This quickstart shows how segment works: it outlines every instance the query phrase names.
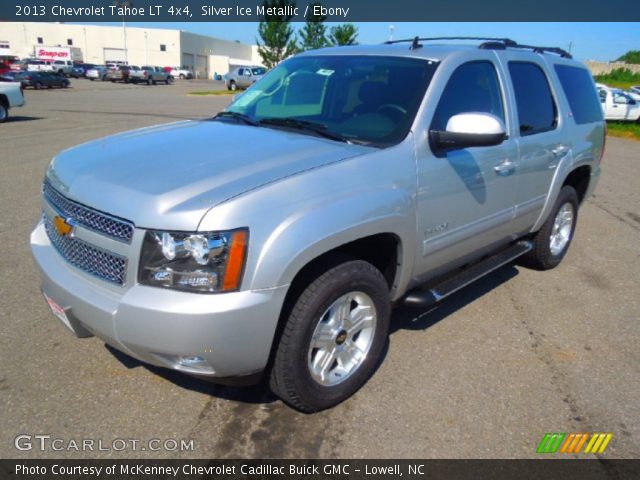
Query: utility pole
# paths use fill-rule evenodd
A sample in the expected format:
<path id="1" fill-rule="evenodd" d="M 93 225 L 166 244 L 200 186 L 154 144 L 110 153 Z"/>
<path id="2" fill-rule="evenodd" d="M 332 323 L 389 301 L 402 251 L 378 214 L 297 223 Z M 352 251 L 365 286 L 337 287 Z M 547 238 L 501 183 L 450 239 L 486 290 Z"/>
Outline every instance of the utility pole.
<path id="1" fill-rule="evenodd" d="M 128 66 L 128 54 L 127 39 L 125 15 L 123 10 L 122 20 L 124 44 L 125 62 Z M 113 0 L 113 4 L 115 7 L 124 9 L 128 7 L 132 7 L 132 0 Z"/>

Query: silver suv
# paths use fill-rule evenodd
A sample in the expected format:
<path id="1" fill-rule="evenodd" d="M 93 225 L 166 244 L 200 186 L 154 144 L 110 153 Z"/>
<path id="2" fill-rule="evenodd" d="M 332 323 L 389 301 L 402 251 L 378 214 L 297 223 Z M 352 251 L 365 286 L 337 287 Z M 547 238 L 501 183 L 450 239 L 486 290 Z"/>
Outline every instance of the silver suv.
<path id="1" fill-rule="evenodd" d="M 310 412 L 333 406 L 357 391 L 373 373 L 386 344 L 393 304 L 403 303 L 425 308 L 515 258 L 536 269 L 547 270 L 559 265 L 572 241 L 580 207 L 597 184 L 606 130 L 590 71 L 562 50 L 523 46 L 509 40 L 489 40 L 479 45 L 431 45 L 427 38 L 388 45 L 330 48 L 301 54 L 283 62 L 213 119 L 158 126 L 108 137 L 60 153 L 49 165 L 43 185 L 43 217 L 31 235 L 32 252 L 42 274 L 42 289 L 54 313 L 79 337 L 95 335 L 111 346 L 142 361 L 220 382 L 250 383 L 266 374 L 273 391 L 294 408 Z"/>
<path id="2" fill-rule="evenodd" d="M 251 67 L 242 67 L 236 68 L 227 74 L 226 77 L 225 82 L 228 89 L 234 91 L 240 88 L 246 89 L 262 78 L 266 73 L 266 68 L 258 66 Z"/>

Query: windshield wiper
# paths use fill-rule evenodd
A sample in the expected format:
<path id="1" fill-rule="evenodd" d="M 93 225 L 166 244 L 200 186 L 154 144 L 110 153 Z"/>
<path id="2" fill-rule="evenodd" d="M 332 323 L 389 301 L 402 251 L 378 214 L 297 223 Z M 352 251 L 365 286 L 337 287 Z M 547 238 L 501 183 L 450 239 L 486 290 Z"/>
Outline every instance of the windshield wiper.
<path id="1" fill-rule="evenodd" d="M 217 114 L 212 118 L 215 119 L 226 118 L 239 120 L 249 125 L 254 126 L 259 126 L 258 122 L 248 115 L 237 112 L 231 111 L 222 111 Z"/>
<path id="2" fill-rule="evenodd" d="M 337 133 L 331 132 L 327 129 L 327 126 L 321 123 L 314 122 L 288 117 L 283 118 L 277 117 L 267 118 L 259 120 L 259 124 L 264 125 L 279 126 L 299 130 L 304 130 L 312 132 L 320 136 L 333 140 L 348 143 L 352 143 L 349 139 Z"/>

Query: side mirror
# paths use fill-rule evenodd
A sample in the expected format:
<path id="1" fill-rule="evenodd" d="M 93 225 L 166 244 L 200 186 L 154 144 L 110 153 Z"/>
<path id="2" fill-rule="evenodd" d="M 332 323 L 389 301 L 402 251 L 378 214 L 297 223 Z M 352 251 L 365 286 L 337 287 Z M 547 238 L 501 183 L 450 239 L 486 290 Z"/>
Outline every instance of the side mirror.
<path id="1" fill-rule="evenodd" d="M 448 122 L 445 131 L 439 131 L 431 130 L 429 134 L 431 145 L 437 151 L 445 151 L 472 147 L 493 146 L 501 144 L 506 139 L 506 128 L 503 121 L 494 115 L 486 113 L 462 113 L 451 117 Z"/>

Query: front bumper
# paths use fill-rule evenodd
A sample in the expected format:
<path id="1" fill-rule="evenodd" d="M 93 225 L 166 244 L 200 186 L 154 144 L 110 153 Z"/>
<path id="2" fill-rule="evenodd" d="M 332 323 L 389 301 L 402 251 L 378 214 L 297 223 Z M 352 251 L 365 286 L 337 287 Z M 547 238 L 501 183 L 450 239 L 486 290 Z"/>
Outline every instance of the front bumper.
<path id="1" fill-rule="evenodd" d="M 136 284 L 129 287 L 116 287 L 74 268 L 61 257 L 52 245 L 45 231 L 44 224 L 40 222 L 30 236 L 33 255 L 41 274 L 43 292 L 64 309 L 72 329 L 78 337 L 96 335 L 111 346 L 149 364 L 173 369 L 196 375 L 221 378 L 250 375 L 264 369 L 268 360 L 280 312 L 287 290 L 286 286 L 256 291 L 244 291 L 221 294 L 200 294 L 168 290 Z M 205 370 L 183 365 L 179 357 L 202 357 L 209 368 Z"/>

